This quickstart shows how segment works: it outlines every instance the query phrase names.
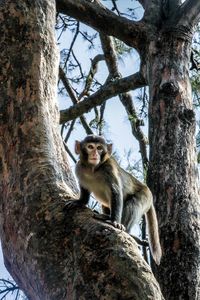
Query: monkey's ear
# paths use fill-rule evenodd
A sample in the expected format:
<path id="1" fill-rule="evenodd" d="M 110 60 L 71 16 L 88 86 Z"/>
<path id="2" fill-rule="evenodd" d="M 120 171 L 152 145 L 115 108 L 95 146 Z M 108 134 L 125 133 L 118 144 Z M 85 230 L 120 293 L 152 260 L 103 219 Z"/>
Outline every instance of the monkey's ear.
<path id="1" fill-rule="evenodd" d="M 107 144 L 108 154 L 111 155 L 112 153 L 112 148 L 113 144 Z"/>
<path id="2" fill-rule="evenodd" d="M 76 140 L 75 143 L 75 152 L 76 154 L 80 154 L 81 149 L 80 148 L 80 142 Z"/>

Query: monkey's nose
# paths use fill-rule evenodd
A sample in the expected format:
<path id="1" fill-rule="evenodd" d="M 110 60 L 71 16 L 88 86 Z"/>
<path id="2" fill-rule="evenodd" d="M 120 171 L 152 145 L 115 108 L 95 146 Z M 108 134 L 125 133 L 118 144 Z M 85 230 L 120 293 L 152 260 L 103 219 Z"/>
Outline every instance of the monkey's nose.
<path id="1" fill-rule="evenodd" d="M 92 154 L 93 158 L 94 156 L 97 157 L 98 157 L 98 151 L 96 149 Z"/>

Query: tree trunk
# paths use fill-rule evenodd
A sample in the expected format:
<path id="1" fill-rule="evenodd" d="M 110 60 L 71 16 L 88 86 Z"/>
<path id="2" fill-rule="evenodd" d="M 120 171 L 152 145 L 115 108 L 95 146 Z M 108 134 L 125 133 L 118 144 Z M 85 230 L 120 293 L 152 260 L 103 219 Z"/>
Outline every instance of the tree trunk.
<path id="1" fill-rule="evenodd" d="M 16 1 L 7 0 L 1 3 L 0 10 L 1 25 L 0 30 L 1 41 L 0 62 L 0 80 L 1 84 L 0 97 L 0 169 L 1 183 L 0 188 L 1 196 L 0 200 L 1 218 L 0 229 L 5 265 L 20 287 L 30 299 L 41 300 L 51 299 L 55 300 L 70 299 L 135 299 L 163 299 L 159 287 L 148 266 L 141 257 L 136 244 L 128 234 L 124 233 L 94 219 L 90 210 L 67 211 L 65 207 L 65 200 L 73 198 L 77 195 L 77 188 L 66 157 L 58 131 L 58 112 L 56 102 L 56 90 L 58 66 L 58 58 L 54 35 L 55 4 L 53 0 L 33 1 L 26 0 Z"/>
<path id="2" fill-rule="evenodd" d="M 159 268 L 155 268 L 156 276 L 160 282 L 161 288 L 166 299 L 172 300 L 182 299 L 199 300 L 200 296 L 198 288 L 199 276 L 200 247 L 199 230 L 200 226 L 198 213 L 199 209 L 198 185 L 197 183 L 198 173 L 196 164 L 195 141 L 195 117 L 193 109 L 191 90 L 188 74 L 189 73 L 190 47 L 191 47 L 190 40 L 179 38 L 177 33 L 169 32 L 158 37 L 158 40 L 151 42 L 149 49 L 149 57 L 150 67 L 149 71 L 150 91 L 150 160 L 149 183 L 155 197 L 155 201 L 159 219 L 159 226 L 161 235 L 162 247 L 164 251 L 163 259 Z"/>

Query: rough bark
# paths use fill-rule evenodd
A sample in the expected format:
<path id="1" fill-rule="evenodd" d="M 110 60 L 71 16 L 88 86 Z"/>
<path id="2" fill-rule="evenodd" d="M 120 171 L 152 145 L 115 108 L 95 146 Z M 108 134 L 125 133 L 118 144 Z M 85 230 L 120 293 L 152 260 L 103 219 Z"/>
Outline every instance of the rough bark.
<path id="1" fill-rule="evenodd" d="M 159 281 L 166 299 L 174 300 L 179 299 L 187 299 L 196 300 L 200 298 L 199 289 L 199 281 L 200 277 L 199 270 L 200 253 L 199 249 L 200 245 L 199 195 L 199 190 L 197 180 L 198 176 L 198 172 L 196 164 L 197 157 L 195 151 L 195 115 L 193 109 L 192 102 L 191 89 L 188 76 L 188 70 L 190 55 L 190 43 L 181 39 L 177 39 L 169 33 L 160 37 L 160 48 L 152 46 L 149 54 L 151 83 L 150 90 L 150 153 L 149 183 L 155 197 L 155 201 L 158 214 L 162 245 L 164 254 L 160 268 L 155 269 L 156 275 Z"/>
<path id="2" fill-rule="evenodd" d="M 92 214 L 88 209 L 76 211 L 67 211 L 65 207 L 65 200 L 77 196 L 77 189 L 58 132 L 58 112 L 56 102 L 56 90 L 58 67 L 58 60 L 54 37 L 54 25 L 55 9 L 53 0 L 17 1 L 1 1 L 0 12 L 1 25 L 0 30 L 0 81 L 1 85 L 0 96 L 0 190 L 1 194 L 0 203 L 0 229 L 5 265 L 20 287 L 31 300 L 94 299 L 139 299 L 163 299 L 159 287 L 148 266 L 141 257 L 136 244 L 128 235 L 105 224 L 93 219 Z"/>
<path id="3" fill-rule="evenodd" d="M 198 182 L 197 157 L 195 150 L 195 114 L 193 110 L 191 87 L 189 79 L 189 66 L 192 36 L 194 31 L 194 25 L 200 14 L 199 2 L 187 1 L 177 9 L 177 2 L 174 6 L 170 0 L 164 11 L 162 16 L 165 20 L 157 36 L 150 39 L 148 52 L 147 52 L 150 100 L 149 117 L 150 159 L 148 182 L 154 195 L 159 223 L 162 247 L 164 253 L 160 268 L 154 267 L 154 271 L 159 282 L 165 298 L 170 300 L 183 299 L 196 300 L 200 298 L 199 290 L 200 272 L 199 274 L 200 251 L 199 189 Z M 184 10 L 186 4 L 189 11 Z"/>

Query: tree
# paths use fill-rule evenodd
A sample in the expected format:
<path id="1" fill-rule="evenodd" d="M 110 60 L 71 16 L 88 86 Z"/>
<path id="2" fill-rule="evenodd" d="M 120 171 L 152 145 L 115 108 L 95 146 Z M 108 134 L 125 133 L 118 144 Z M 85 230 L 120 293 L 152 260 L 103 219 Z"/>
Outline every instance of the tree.
<path id="1" fill-rule="evenodd" d="M 2 213 L 1 224 L 1 235 L 5 264 L 13 277 L 20 287 L 30 299 L 91 299 L 95 299 L 110 297 L 114 299 L 120 295 L 123 286 L 126 290 L 124 294 L 124 300 L 133 296 L 146 298 L 146 293 L 152 299 L 157 298 L 162 299 L 158 285 L 151 273 L 150 269 L 140 257 L 137 247 L 128 235 L 121 234 L 116 230 L 93 220 L 91 211 L 69 213 L 65 207 L 65 200 L 77 197 L 77 190 L 58 131 L 58 111 L 56 105 L 56 91 L 58 64 L 58 55 L 53 31 L 55 12 L 54 1 L 21 1 L 17 3 L 7 1 L 1 4 L 1 43 L 2 47 L 1 58 L 1 155 L 1 209 Z M 145 281 L 146 289 L 142 288 Z M 137 274 L 138 281 L 134 280 Z"/>
<path id="2" fill-rule="evenodd" d="M 21 1 L 17 4 L 9 0 L 2 3 L 0 8 L 1 22 L 1 41 L 0 66 L 1 90 L 0 94 L 1 112 L 0 128 L 1 132 L 0 164 L 1 168 L 1 237 L 5 263 L 12 276 L 30 299 L 163 299 L 159 287 L 146 263 L 141 259 L 134 241 L 128 235 L 93 219 L 91 210 L 68 211 L 65 206 L 65 200 L 77 197 L 77 190 L 62 143 L 57 131 L 58 113 L 55 102 L 58 62 L 58 58 L 53 31 L 55 10 L 54 1 Z M 61 123 L 76 118 L 113 96 L 119 94 L 122 102 L 131 114 L 132 130 L 141 141 L 140 126 L 126 91 L 149 85 L 150 151 L 149 163 L 146 156 L 145 144 L 140 141 L 140 148 L 143 155 L 144 168 L 148 167 L 148 182 L 154 195 L 160 228 L 162 246 L 164 253 L 160 268 L 153 268 L 166 299 L 198 299 L 199 245 L 198 191 L 194 137 L 195 123 L 188 73 L 191 43 L 195 28 L 200 16 L 200 3 L 194 0 L 180 1 L 139 1 L 145 10 L 144 16 L 138 23 L 118 15 L 101 5 L 100 1 L 70 0 L 56 0 L 57 11 L 72 17 L 91 26 L 101 33 L 102 48 L 112 50 L 108 36 L 112 36 L 137 49 L 141 58 L 141 66 L 140 71 L 126 78 L 121 78 L 116 70 L 115 59 L 105 58 L 111 75 L 104 85 L 97 91 L 66 111 L 61 112 Z M 68 92 L 73 99 L 73 90 L 69 88 Z"/>

